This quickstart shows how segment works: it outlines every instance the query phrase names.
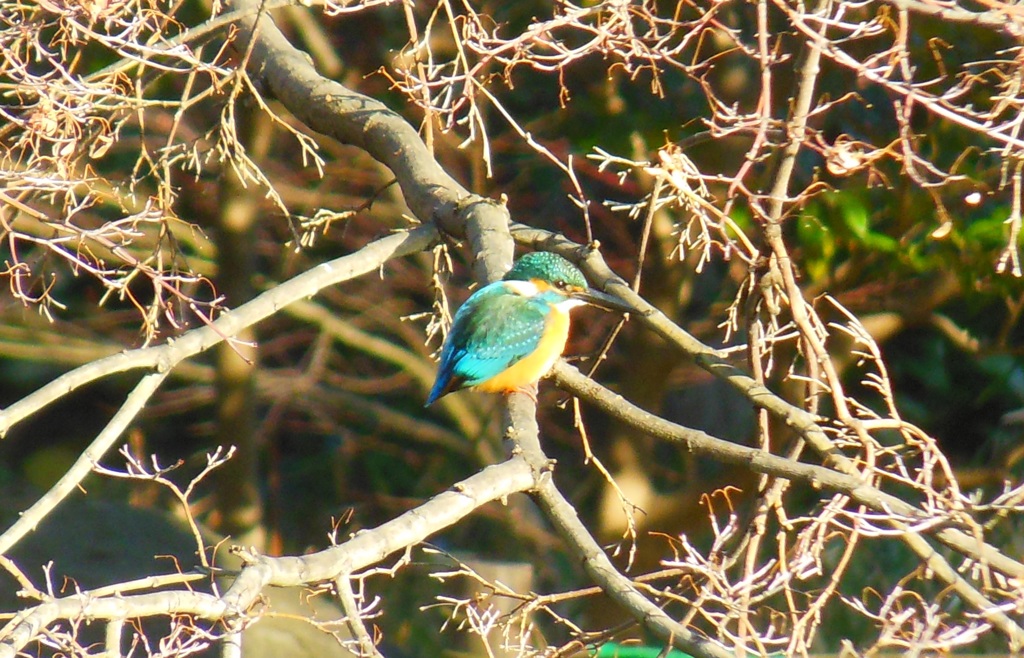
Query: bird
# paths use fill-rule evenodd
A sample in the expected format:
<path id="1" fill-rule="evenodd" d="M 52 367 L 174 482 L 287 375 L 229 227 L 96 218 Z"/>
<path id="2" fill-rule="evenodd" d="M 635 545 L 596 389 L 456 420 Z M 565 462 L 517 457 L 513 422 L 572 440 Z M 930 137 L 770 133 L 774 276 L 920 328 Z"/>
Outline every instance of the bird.
<path id="1" fill-rule="evenodd" d="M 537 251 L 522 256 L 501 280 L 487 285 L 472 294 L 458 310 L 442 348 L 437 376 L 426 402 L 426 407 L 448 394 L 467 387 L 484 392 L 503 392 L 522 391 L 536 399 L 536 383 L 548 373 L 564 350 L 570 329 L 569 310 L 588 303 L 608 310 L 628 312 L 631 308 L 618 298 L 590 288 L 582 272 L 568 260 L 552 252 Z"/>

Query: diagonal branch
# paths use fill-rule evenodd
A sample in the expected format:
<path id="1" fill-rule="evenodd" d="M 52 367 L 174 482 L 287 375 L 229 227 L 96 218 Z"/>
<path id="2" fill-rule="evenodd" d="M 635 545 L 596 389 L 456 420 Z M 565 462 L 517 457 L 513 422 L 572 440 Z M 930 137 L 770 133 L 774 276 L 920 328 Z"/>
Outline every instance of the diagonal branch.
<path id="1" fill-rule="evenodd" d="M 78 458 L 68 471 L 41 497 L 27 510 L 20 515 L 15 523 L 0 536 L 0 555 L 5 554 L 22 538 L 37 527 L 48 514 L 81 483 L 103 456 L 115 443 L 140 412 L 167 376 L 167 371 L 149 373 L 139 382 L 107 425 L 90 445 Z"/>
<path id="2" fill-rule="evenodd" d="M 419 506 L 376 528 L 359 532 L 343 543 L 316 553 L 297 557 L 269 557 L 246 553 L 241 556 L 247 563 L 233 583 L 221 597 L 184 589 L 128 596 L 118 594 L 99 596 L 87 592 L 47 601 L 24 611 L 0 630 L 0 658 L 14 658 L 22 648 L 48 626 L 60 619 L 112 619 L 189 614 L 211 621 L 224 621 L 230 629 L 247 617 L 247 612 L 266 587 L 301 586 L 330 581 L 377 563 L 398 551 L 421 542 L 431 535 L 458 522 L 486 503 L 501 499 L 511 494 L 529 490 L 535 485 L 533 471 L 523 459 L 515 458 L 482 470 Z"/>
<path id="3" fill-rule="evenodd" d="M 169 371 L 186 359 L 207 350 L 243 329 L 269 317 L 285 306 L 314 295 L 324 288 L 376 270 L 392 259 L 421 251 L 436 241 L 437 231 L 430 225 L 407 232 L 393 234 L 371 243 L 354 253 L 324 263 L 287 281 L 260 295 L 251 301 L 223 315 L 210 325 L 196 329 L 162 346 L 132 350 L 98 360 L 68 372 L 6 408 L 0 411 L 0 437 L 4 436 L 12 426 L 70 392 L 108 375 L 138 369 L 154 369 L 160 372 Z"/>
<path id="4" fill-rule="evenodd" d="M 879 512 L 904 517 L 908 522 L 925 523 L 931 520 L 927 513 L 897 497 L 879 490 L 857 474 L 845 474 L 831 468 L 795 461 L 760 450 L 720 439 L 698 430 L 681 426 L 641 409 L 598 383 L 584 376 L 572 366 L 562 361 L 555 366 L 554 375 L 559 386 L 629 426 L 656 438 L 684 445 L 688 451 L 708 456 L 722 462 L 746 466 L 754 472 L 806 483 L 816 488 L 824 487 L 846 495 L 857 502 Z M 933 526 L 928 531 L 950 548 L 993 567 L 1014 578 L 1024 578 L 1024 565 L 975 537 L 951 527 Z"/>
<path id="5" fill-rule="evenodd" d="M 605 593 L 622 606 L 640 622 L 668 643 L 699 658 L 729 658 L 736 655 L 700 633 L 689 629 L 674 619 L 640 592 L 631 581 L 618 571 L 599 544 L 579 518 L 575 509 L 558 489 L 552 477 L 553 461 L 545 455 L 539 441 L 539 430 L 535 418 L 535 405 L 527 395 L 516 394 L 509 397 L 509 418 L 520 417 L 533 418 L 532 422 L 520 420 L 514 424 L 515 431 L 505 436 L 513 441 L 519 454 L 529 463 L 535 474 L 536 485 L 532 493 L 545 515 L 563 538 L 570 550 L 581 563 L 587 573 Z"/>

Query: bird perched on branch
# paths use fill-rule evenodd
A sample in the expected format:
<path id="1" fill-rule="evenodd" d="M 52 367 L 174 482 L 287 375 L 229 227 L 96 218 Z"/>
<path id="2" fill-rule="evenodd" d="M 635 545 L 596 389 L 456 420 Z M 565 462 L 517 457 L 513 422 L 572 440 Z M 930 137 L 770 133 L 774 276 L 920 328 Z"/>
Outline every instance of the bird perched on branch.
<path id="1" fill-rule="evenodd" d="M 570 329 L 569 310 L 587 303 L 610 310 L 629 311 L 630 307 L 617 298 L 590 288 L 580 270 L 561 256 L 550 252 L 533 252 L 520 258 L 502 280 L 488 285 L 475 292 L 458 310 L 442 349 L 438 374 L 427 401 L 428 406 L 444 395 L 465 388 L 488 392 L 509 392 L 521 390 L 535 397 L 536 384 L 552 367 L 564 349 Z"/>

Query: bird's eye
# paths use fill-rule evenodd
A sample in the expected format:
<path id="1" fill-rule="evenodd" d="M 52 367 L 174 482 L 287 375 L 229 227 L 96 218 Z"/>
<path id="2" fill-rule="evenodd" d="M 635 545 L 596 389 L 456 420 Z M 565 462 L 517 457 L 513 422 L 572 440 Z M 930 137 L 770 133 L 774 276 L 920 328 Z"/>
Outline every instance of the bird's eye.
<path id="1" fill-rule="evenodd" d="M 569 285 L 567 281 L 561 280 L 554 281 L 554 285 L 557 289 L 561 291 L 565 291 L 569 289 Z"/>

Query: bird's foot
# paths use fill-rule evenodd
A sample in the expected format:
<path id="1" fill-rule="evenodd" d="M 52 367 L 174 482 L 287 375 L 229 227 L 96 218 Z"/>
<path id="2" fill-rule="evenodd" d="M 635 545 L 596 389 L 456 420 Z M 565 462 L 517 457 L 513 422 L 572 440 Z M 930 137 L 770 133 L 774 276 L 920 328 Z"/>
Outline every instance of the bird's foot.
<path id="1" fill-rule="evenodd" d="M 534 382 L 534 383 L 518 387 L 510 391 L 509 394 L 514 393 L 521 393 L 529 397 L 536 406 L 538 403 L 539 382 Z"/>

